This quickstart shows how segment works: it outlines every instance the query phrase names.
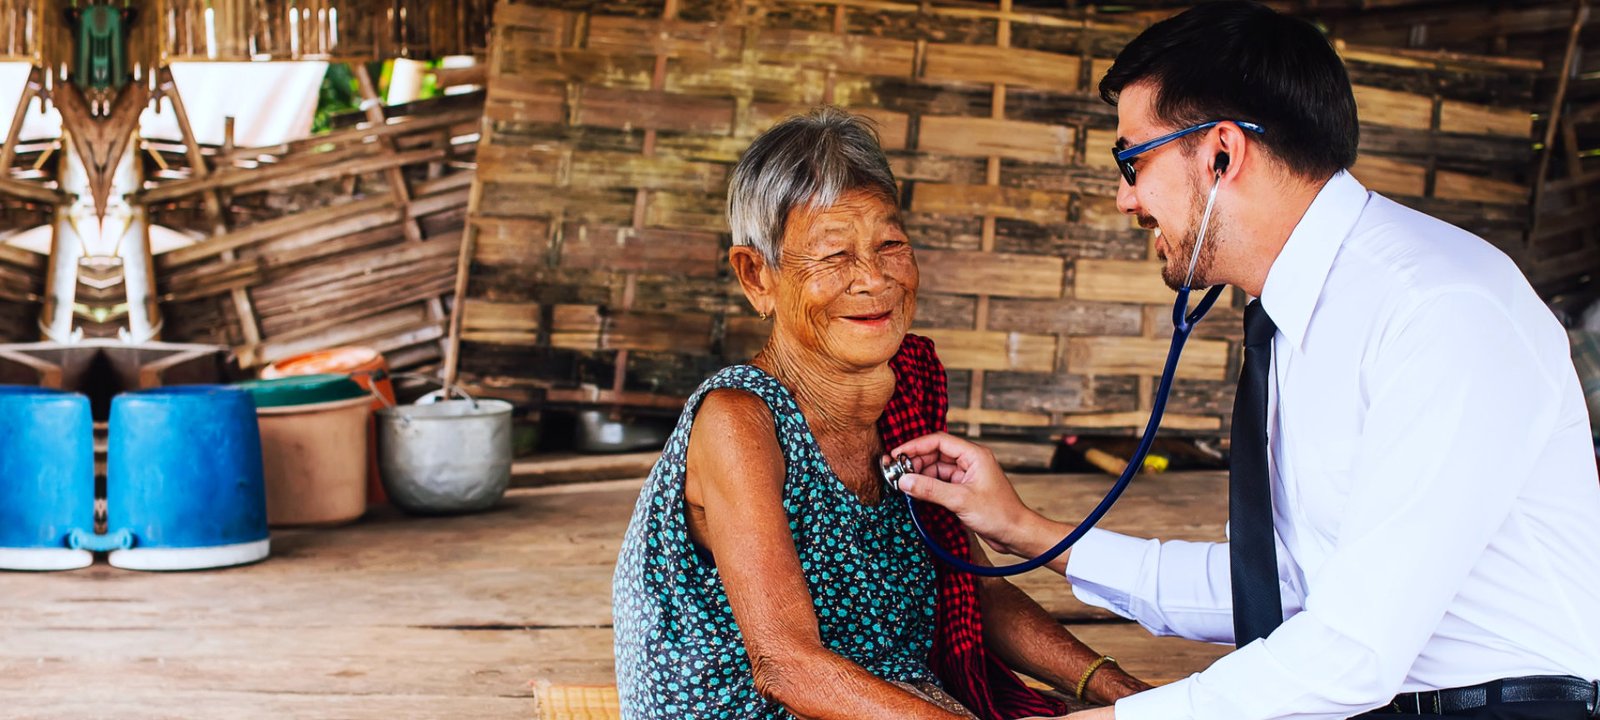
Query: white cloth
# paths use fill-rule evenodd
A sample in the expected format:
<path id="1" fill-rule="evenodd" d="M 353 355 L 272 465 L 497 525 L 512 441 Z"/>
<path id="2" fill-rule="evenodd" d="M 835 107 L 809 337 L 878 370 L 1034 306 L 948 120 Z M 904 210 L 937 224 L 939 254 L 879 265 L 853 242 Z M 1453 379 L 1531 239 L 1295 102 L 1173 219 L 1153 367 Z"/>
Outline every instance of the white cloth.
<path id="1" fill-rule="evenodd" d="M 327 68 L 327 62 L 298 62 L 175 62 L 170 66 L 187 111 L 196 140 L 202 144 L 221 145 L 225 138 L 226 116 L 235 117 L 234 142 L 240 148 L 267 147 L 310 135 L 319 98 L 319 90 Z M 141 137 L 181 140 L 182 134 L 169 100 L 163 99 L 159 109 L 147 108 L 140 117 Z"/>
<path id="2" fill-rule="evenodd" d="M 271 146 L 310 135 L 327 62 L 178 62 L 170 64 L 198 142 L 217 146 L 223 143 L 226 115 L 235 117 L 235 144 L 242 148 Z M 0 134 L 9 128 L 15 107 L 32 66 L 26 62 L 0 62 L 0 110 Z M 61 118 L 53 105 L 41 112 L 38 98 L 31 104 L 19 138 L 27 141 L 61 137 Z M 148 107 L 141 115 L 141 137 L 177 140 L 183 139 L 169 100 L 163 100 L 158 111 Z"/>
<path id="3" fill-rule="evenodd" d="M 1117 720 L 1238 720 L 1347 718 L 1384 704 L 1396 693 L 1464 686 L 1508 676 L 1568 674 L 1600 679 L 1600 491 L 1585 406 L 1563 330 L 1510 259 L 1478 237 L 1371 193 L 1344 172 L 1324 185 L 1270 270 L 1260 301 L 1277 326 L 1268 422 L 1275 525 L 1286 622 L 1273 633 L 1221 659 L 1204 672 L 1116 703 Z M 1136 620 L 1155 633 L 1230 644 L 1233 634 L 1227 544 L 1145 541 L 1097 529 L 1083 538 L 1071 555 L 1066 573 L 1080 599 Z"/>

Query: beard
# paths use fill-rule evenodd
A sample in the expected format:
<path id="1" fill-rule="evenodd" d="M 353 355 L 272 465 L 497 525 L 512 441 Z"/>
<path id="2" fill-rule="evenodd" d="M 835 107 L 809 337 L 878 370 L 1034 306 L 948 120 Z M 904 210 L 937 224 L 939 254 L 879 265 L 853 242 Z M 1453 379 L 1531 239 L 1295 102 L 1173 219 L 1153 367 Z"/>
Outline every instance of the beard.
<path id="1" fill-rule="evenodd" d="M 1209 191 L 1202 181 L 1193 184 L 1194 189 L 1187 232 L 1174 238 L 1168 227 L 1162 227 L 1162 239 L 1169 251 L 1159 255 L 1163 261 L 1162 274 L 1164 282 L 1173 290 L 1179 290 L 1188 278 L 1190 261 L 1199 238 L 1199 232 Z M 1199 257 L 1195 264 L 1191 287 L 1197 289 L 1205 288 L 1213 284 L 1211 280 L 1219 239 L 1223 234 L 1224 223 L 1220 212 L 1214 209 Z M 1155 226 L 1155 219 L 1141 216 L 1140 225 Z"/>

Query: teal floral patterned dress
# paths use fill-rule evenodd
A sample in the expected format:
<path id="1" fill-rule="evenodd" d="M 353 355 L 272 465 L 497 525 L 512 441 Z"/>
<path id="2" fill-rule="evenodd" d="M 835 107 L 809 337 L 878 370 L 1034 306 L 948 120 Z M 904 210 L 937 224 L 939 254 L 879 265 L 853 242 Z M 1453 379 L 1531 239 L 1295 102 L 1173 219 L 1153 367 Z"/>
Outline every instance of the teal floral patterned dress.
<path id="1" fill-rule="evenodd" d="M 757 694 L 743 640 L 713 559 L 690 539 L 685 513 L 684 490 L 687 446 L 696 411 L 708 391 L 735 388 L 759 396 L 772 412 L 786 467 L 783 501 L 825 646 L 884 680 L 927 688 L 937 683 L 928 665 L 935 624 L 935 568 L 916 536 L 905 504 L 890 496 L 873 506 L 866 506 L 835 477 L 790 392 L 773 377 L 751 365 L 727 367 L 705 382 L 688 402 L 662 455 L 642 490 L 622 546 L 614 579 L 615 651 L 623 717 L 629 720 L 791 718 L 787 711 Z"/>

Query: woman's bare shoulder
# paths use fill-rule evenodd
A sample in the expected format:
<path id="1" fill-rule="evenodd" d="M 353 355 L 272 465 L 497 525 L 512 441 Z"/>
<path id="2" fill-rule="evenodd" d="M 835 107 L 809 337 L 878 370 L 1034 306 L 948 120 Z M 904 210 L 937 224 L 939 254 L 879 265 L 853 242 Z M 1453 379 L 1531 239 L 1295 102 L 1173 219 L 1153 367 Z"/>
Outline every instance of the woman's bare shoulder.
<path id="1" fill-rule="evenodd" d="M 696 474 L 715 481 L 736 476 L 747 478 L 769 477 L 782 481 L 784 461 L 772 413 L 766 403 L 755 394 L 737 389 L 719 389 L 707 393 L 695 415 L 688 448 L 689 460 Z"/>

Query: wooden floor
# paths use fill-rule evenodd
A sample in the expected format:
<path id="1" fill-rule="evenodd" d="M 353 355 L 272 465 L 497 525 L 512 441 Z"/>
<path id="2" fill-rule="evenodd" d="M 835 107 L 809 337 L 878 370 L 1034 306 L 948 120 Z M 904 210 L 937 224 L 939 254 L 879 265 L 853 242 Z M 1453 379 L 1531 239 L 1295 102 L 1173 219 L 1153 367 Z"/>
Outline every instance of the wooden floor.
<path id="1" fill-rule="evenodd" d="M 274 532 L 272 558 L 254 566 L 207 572 L 153 574 L 115 570 L 102 562 L 82 571 L 48 574 L 0 573 L 0 716 L 8 718 L 384 718 L 530 718 L 532 682 L 612 683 L 610 580 L 618 545 L 639 488 L 638 480 L 584 485 L 515 490 L 501 507 L 489 513 L 457 518 L 411 518 L 386 510 L 342 528 Z M 1039 572 L 1018 582 L 1092 645 L 1117 657 L 1134 673 L 1164 682 L 1203 668 L 1223 650 L 1187 641 L 1151 638 L 1138 628 L 1077 603 L 1059 578 Z M 1167 475 L 1139 479 L 1104 525 L 1196 540 L 1219 538 L 1226 504 L 1223 480 L 1216 475 Z M 1031 476 L 1019 481 L 1024 497 L 1057 516 L 1084 512 L 1111 482 L 1100 476 Z"/>

